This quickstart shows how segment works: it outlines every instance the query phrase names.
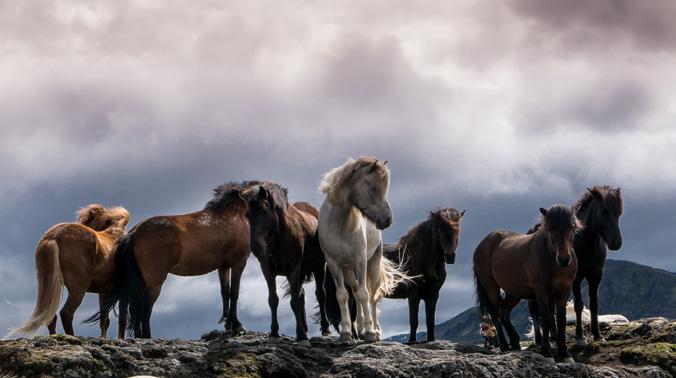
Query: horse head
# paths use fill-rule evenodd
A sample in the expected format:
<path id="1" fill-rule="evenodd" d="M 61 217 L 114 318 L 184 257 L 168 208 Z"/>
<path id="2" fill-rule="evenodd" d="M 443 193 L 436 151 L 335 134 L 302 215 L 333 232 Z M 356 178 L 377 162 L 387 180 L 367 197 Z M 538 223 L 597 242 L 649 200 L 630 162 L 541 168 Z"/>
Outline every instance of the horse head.
<path id="1" fill-rule="evenodd" d="M 250 227 L 250 240 L 252 253 L 258 258 L 269 252 L 269 248 L 273 245 L 276 236 L 280 231 L 280 224 L 283 222 L 284 212 L 286 208 L 286 190 L 275 184 L 270 183 L 269 185 L 260 185 L 252 188 L 244 194 L 247 199 L 247 210 L 246 215 L 249 221 Z"/>
<path id="2" fill-rule="evenodd" d="M 573 213 L 568 207 L 561 205 L 553 205 L 549 209 L 539 208 L 542 215 L 540 231 L 546 235 L 547 246 L 550 251 L 554 251 L 556 261 L 561 267 L 565 267 L 569 266 L 572 260 L 573 252 L 573 240 L 576 230 L 579 229 L 579 224 Z"/>
<path id="3" fill-rule="evenodd" d="M 619 225 L 619 219 L 623 211 L 623 202 L 620 189 L 612 189 L 606 186 L 602 187 L 587 188 L 587 190 L 594 200 L 588 211 L 591 213 L 588 216 L 586 226 L 592 228 L 606 243 L 609 249 L 613 251 L 619 250 L 622 245 L 622 237 Z"/>
<path id="4" fill-rule="evenodd" d="M 460 229 L 460 222 L 466 212 L 464 210 L 460 212 L 452 208 L 442 209 L 429 213 L 433 224 L 433 231 L 436 241 L 443 251 L 445 264 L 452 264 L 455 262 L 456 252 L 458 246 Z"/>

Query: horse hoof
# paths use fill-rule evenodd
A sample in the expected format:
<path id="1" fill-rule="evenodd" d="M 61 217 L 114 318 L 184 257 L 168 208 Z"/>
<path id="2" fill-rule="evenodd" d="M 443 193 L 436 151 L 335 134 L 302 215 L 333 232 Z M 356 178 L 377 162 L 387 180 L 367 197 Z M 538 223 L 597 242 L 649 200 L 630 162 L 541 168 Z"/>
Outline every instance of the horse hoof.
<path id="1" fill-rule="evenodd" d="M 576 339 L 576 346 L 580 347 L 584 347 L 588 345 L 587 340 L 584 338 L 580 338 L 582 339 Z"/>
<path id="2" fill-rule="evenodd" d="M 595 336 L 594 341 L 595 342 L 602 343 L 606 341 L 603 337 L 596 338 Z"/>
<path id="3" fill-rule="evenodd" d="M 375 332 L 365 332 L 364 335 L 364 341 L 367 343 L 372 343 L 378 341 L 378 340 L 377 336 Z"/>
<path id="4" fill-rule="evenodd" d="M 330 336 L 331 336 L 331 332 L 327 330 L 328 331 L 322 331 L 321 335 L 325 337 Z"/>
<path id="5" fill-rule="evenodd" d="M 546 360 L 552 363 L 555 363 L 555 359 L 551 357 L 545 357 Z"/>
<path id="6" fill-rule="evenodd" d="M 341 332 L 340 335 L 339 340 L 342 342 L 347 342 L 352 341 L 352 336 L 351 332 Z"/>
<path id="7" fill-rule="evenodd" d="M 575 362 L 571 356 L 563 358 L 558 362 L 563 363 L 570 364 L 575 363 Z"/>
<path id="8" fill-rule="evenodd" d="M 268 343 L 275 344 L 281 343 L 280 342 L 281 338 L 279 336 L 271 335 L 268 338 Z"/>
<path id="9" fill-rule="evenodd" d="M 313 347 L 308 339 L 302 339 L 304 340 L 299 340 L 297 341 L 298 345 L 309 348 Z"/>

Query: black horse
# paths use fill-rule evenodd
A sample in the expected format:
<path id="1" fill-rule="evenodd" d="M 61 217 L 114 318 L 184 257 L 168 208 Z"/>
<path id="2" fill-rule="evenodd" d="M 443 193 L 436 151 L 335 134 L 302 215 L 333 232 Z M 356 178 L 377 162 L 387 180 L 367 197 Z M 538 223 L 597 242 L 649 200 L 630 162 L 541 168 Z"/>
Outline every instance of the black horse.
<path id="1" fill-rule="evenodd" d="M 459 237 L 460 227 L 460 222 L 465 213 L 452 208 L 445 208 L 430 213 L 428 219 L 420 223 L 414 227 L 396 243 L 385 245 L 383 255 L 397 264 L 401 264 L 406 274 L 414 278 L 409 282 L 401 283 L 396 288 L 387 298 L 400 299 L 408 298 L 410 327 L 409 343 L 415 343 L 418 324 L 418 312 L 421 299 L 425 301 L 427 333 L 427 341 L 433 341 L 435 337 L 435 312 L 440 290 L 446 278 L 446 269 L 445 264 L 454 264 Z"/>
<path id="2" fill-rule="evenodd" d="M 318 210 L 308 203 L 300 202 L 289 204 L 287 198 L 287 190 L 277 184 L 268 182 L 243 192 L 243 197 L 247 200 L 248 208 L 246 215 L 249 220 L 251 233 L 251 249 L 259 262 L 268 287 L 268 300 L 272 317 L 270 337 L 279 337 L 279 327 L 277 316 L 278 300 L 275 277 L 279 275 L 286 277 L 288 282 L 288 294 L 291 298 L 290 304 L 296 319 L 296 337 L 298 341 L 308 344 L 307 337 L 308 327 L 306 319 L 303 283 L 309 281 L 314 274 L 316 285 L 316 296 L 320 313 L 321 329 L 323 335 L 329 335 L 329 324 L 325 314 L 325 294 L 323 286 L 325 271 L 325 262 L 317 236 Z"/>
<path id="3" fill-rule="evenodd" d="M 623 201 L 620 188 L 612 188 L 608 186 L 596 186 L 588 189 L 583 195 L 572 207 L 573 214 L 585 225 L 574 236 L 574 248 L 578 261 L 578 269 L 572 288 L 576 317 L 576 345 L 581 346 L 588 345 L 583 330 L 581 315 L 584 307 L 581 290 L 582 281 L 586 279 L 589 287 L 589 307 L 591 314 L 591 331 L 595 340 L 602 340 L 598 323 L 598 291 L 603 275 L 603 271 L 608 249 L 615 251 L 620 249 L 622 245 L 622 237 L 619 226 L 619 219 L 623 211 Z M 534 319 L 539 315 L 532 302 L 528 304 L 531 311 L 531 315 Z M 535 327 L 535 336 L 537 345 L 541 342 L 540 328 Z M 534 232 L 540 227 L 537 223 L 528 233 Z"/>
<path id="4" fill-rule="evenodd" d="M 460 222 L 465 213 L 452 208 L 447 208 L 430 212 L 428 219 L 415 226 L 397 243 L 384 245 L 383 256 L 401 267 L 409 277 L 413 277 L 412 281 L 398 285 L 392 293 L 386 298 L 397 299 L 409 298 L 410 334 L 409 343 L 415 343 L 418 324 L 418 311 L 421 298 L 425 302 L 427 329 L 427 341 L 435 340 L 435 312 L 440 290 L 446 278 L 445 263 L 454 264 L 460 229 Z M 335 295 L 335 281 L 327 275 L 324 286 L 326 294 L 326 312 L 329 321 L 337 331 L 340 321 L 340 311 Z M 354 324 L 356 317 L 356 302 L 348 289 L 350 297 L 349 302 L 351 318 Z M 356 333 L 356 329 L 353 325 L 353 336 L 360 337 Z"/>

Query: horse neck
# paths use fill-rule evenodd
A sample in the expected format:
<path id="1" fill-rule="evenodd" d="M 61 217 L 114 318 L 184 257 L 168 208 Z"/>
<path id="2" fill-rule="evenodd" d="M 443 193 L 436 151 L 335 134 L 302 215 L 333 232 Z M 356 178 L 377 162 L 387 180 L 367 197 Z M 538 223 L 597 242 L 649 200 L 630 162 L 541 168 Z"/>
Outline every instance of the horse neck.
<path id="1" fill-rule="evenodd" d="M 406 246 L 406 254 L 408 254 L 413 266 L 426 267 L 430 263 L 435 267 L 444 263 L 443 256 L 443 251 L 437 240 L 433 234 L 433 226 L 430 221 L 426 221 L 415 228 L 417 228 L 411 236 L 403 238 L 405 240 L 400 240 L 400 245 Z M 430 253 L 426 253 L 425 249 L 429 249 Z"/>
<path id="2" fill-rule="evenodd" d="M 581 238 L 581 240 L 592 242 L 596 241 L 602 237 L 599 234 L 594 228 L 594 214 L 596 214 L 595 207 L 598 206 L 597 200 L 593 200 L 593 201 L 587 208 L 583 216 L 583 222 L 584 226 L 578 233 L 577 237 Z"/>

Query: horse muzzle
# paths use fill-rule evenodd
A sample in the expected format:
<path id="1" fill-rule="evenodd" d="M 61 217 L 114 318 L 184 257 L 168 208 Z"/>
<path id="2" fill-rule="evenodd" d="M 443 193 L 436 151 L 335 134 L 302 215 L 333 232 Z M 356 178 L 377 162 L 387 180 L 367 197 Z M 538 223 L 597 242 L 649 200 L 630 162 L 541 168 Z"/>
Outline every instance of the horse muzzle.
<path id="1" fill-rule="evenodd" d="M 444 254 L 444 259 L 446 264 L 454 264 L 456 258 L 456 254 L 454 253 L 452 254 Z"/>
<path id="2" fill-rule="evenodd" d="M 622 240 L 620 239 L 616 240 L 612 240 L 607 243 L 608 247 L 611 251 L 616 251 L 620 249 L 622 245 Z"/>
<path id="3" fill-rule="evenodd" d="M 570 265 L 572 260 L 571 256 L 570 255 L 568 256 L 556 256 L 556 260 L 558 264 L 562 267 L 566 267 Z"/>

